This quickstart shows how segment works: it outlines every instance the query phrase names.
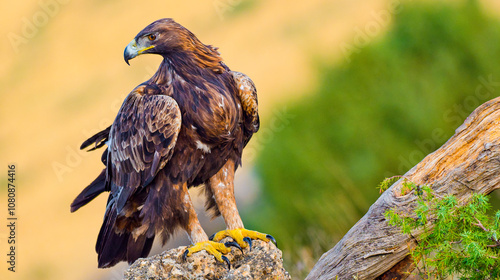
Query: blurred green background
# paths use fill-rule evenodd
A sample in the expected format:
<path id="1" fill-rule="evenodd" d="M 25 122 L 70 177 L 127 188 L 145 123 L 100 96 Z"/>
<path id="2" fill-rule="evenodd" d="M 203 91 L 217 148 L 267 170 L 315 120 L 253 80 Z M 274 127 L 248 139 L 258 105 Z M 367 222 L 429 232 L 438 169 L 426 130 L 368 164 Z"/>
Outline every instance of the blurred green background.
<path id="1" fill-rule="evenodd" d="M 254 228 L 274 233 L 282 245 L 290 268 L 298 279 L 304 277 L 316 260 L 339 240 L 379 196 L 377 185 L 386 177 L 402 175 L 429 153 L 440 147 L 463 121 L 478 105 L 500 95 L 500 22 L 488 15 L 477 1 L 462 1 L 458 3 L 414 3 L 403 6 L 387 33 L 350 55 L 350 61 L 336 65 L 317 63 L 319 74 L 319 87 L 309 92 L 307 97 L 287 105 L 288 123 L 264 147 L 257 161 L 257 170 L 261 180 L 262 198 L 254 209 L 246 213 Z"/>
<path id="2" fill-rule="evenodd" d="M 376 185 L 386 177 L 403 174 L 428 154 L 443 144 L 470 113 L 484 101 L 497 97 L 500 91 L 500 20 L 500 2 L 495 0 L 424 1 L 367 0 L 255 1 L 248 0 L 178 1 L 84 1 L 42 0 L 9 2 L 1 16 L 0 93 L 2 99 L 0 145 L 3 166 L 13 162 L 18 165 L 18 273 L 8 273 L 2 260 L 0 279 L 121 279 L 126 263 L 107 270 L 97 270 L 94 246 L 105 208 L 106 196 L 100 197 L 74 214 L 68 213 L 71 200 L 101 171 L 100 154 L 78 151 L 79 144 L 87 137 L 110 124 L 127 93 L 155 72 L 160 60 L 157 56 L 145 56 L 133 61 L 131 67 L 123 63 L 123 49 L 142 27 L 157 19 L 170 16 L 191 30 L 204 42 L 218 47 L 227 65 L 250 76 L 257 85 L 262 126 L 245 150 L 243 167 L 237 173 L 235 190 L 246 227 L 275 235 L 283 252 L 287 268 L 295 279 L 302 279 L 322 254 L 333 246 L 366 211 L 379 195 Z M 210 222 L 203 212 L 203 198 L 195 198 L 200 218 L 208 234 L 225 228 L 220 218 Z M 6 222 L 6 193 L 4 187 L 0 191 L 0 219 Z M 189 244 L 182 232 L 163 249 Z M 6 230 L 0 226 L 0 255 L 7 253 Z M 154 254 L 163 250 L 156 245 Z"/>

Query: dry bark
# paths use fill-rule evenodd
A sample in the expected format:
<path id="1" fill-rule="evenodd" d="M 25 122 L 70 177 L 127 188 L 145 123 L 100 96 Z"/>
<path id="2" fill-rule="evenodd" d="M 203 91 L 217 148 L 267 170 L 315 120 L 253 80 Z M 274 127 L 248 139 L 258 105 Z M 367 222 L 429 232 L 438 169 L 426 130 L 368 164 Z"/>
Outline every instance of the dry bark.
<path id="1" fill-rule="evenodd" d="M 469 200 L 474 193 L 487 194 L 500 187 L 500 98 L 496 98 L 482 105 L 475 110 L 456 131 L 454 135 L 440 148 L 426 157 L 418 164 L 405 174 L 404 178 L 418 185 L 430 185 L 437 195 L 451 194 L 457 197 L 458 201 L 465 202 Z M 395 207 L 404 214 L 411 214 L 415 206 L 416 195 L 414 191 L 404 194 L 401 190 L 403 180 L 399 180 L 383 193 L 380 197 L 370 208 L 363 218 L 359 220 L 335 246 L 321 257 L 306 279 L 335 279 L 336 275 L 340 279 L 375 279 L 393 268 L 401 270 L 396 265 L 407 257 L 409 246 L 414 246 L 414 239 L 402 233 L 396 228 L 389 225 L 384 217 L 384 212 Z M 399 272 L 402 277 L 384 278 L 380 279 L 404 279 L 404 273 Z M 414 237 L 418 238 L 419 232 L 415 232 Z M 408 261 L 403 261 L 400 265 L 404 265 Z"/>

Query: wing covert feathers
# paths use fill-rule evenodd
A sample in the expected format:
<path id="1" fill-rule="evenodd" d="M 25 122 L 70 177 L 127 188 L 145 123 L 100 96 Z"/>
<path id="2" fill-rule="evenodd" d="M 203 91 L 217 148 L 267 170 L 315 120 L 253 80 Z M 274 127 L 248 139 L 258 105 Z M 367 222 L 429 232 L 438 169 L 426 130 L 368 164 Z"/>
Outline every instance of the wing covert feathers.
<path id="1" fill-rule="evenodd" d="M 253 82 L 249 77 L 242 73 L 234 71 L 231 71 L 238 90 L 237 94 L 240 100 L 245 117 L 245 126 L 246 134 L 251 135 L 259 130 L 260 122 L 258 112 L 258 106 L 257 93 L 256 88 Z M 244 141 L 248 142 L 249 138 Z"/>
<path id="2" fill-rule="evenodd" d="M 145 186 L 151 182 L 159 170 L 163 168 L 172 155 L 181 126 L 181 112 L 175 100 L 169 96 L 161 95 L 142 94 L 141 88 L 138 88 L 129 95 L 122 106 L 112 127 L 110 133 L 109 155 L 112 181 L 118 186 L 133 189 Z"/>

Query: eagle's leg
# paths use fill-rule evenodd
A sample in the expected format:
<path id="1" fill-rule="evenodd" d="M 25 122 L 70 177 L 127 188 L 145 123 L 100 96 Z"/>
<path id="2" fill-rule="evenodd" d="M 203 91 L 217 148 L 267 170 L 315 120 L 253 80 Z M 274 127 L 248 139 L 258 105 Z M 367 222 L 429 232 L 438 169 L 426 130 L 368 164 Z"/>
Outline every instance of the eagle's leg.
<path id="1" fill-rule="evenodd" d="M 188 213 L 188 221 L 185 229 L 188 234 L 188 236 L 193 245 L 186 250 L 183 255 L 183 260 L 195 253 L 204 250 L 215 257 L 220 262 L 225 262 L 230 269 L 230 261 L 223 255 L 230 252 L 230 247 L 232 246 L 241 249 L 236 243 L 232 242 L 221 243 L 212 241 L 209 240 L 207 235 L 201 226 L 187 189 L 186 183 L 182 186 L 183 190 L 183 204 L 184 208 Z"/>
<path id="2" fill-rule="evenodd" d="M 271 241 L 276 244 L 275 240 L 271 235 L 245 229 L 242 221 L 238 212 L 234 195 L 234 180 L 235 164 L 233 160 L 228 160 L 221 170 L 209 180 L 208 185 L 212 193 L 218 208 L 226 224 L 227 229 L 219 232 L 210 237 L 211 240 L 218 242 L 227 237 L 231 237 L 242 248 L 250 247 L 251 250 L 252 239 L 257 239 L 268 242 Z"/>

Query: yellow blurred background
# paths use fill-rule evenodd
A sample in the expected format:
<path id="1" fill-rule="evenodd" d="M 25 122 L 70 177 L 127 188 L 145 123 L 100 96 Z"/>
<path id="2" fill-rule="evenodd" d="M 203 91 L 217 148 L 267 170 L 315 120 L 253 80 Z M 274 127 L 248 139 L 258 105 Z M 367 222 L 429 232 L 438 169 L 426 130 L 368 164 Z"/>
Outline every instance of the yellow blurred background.
<path id="1" fill-rule="evenodd" d="M 97 1 L 42 0 L 38 1 L 10 1 L 3 4 L 0 29 L 2 36 L 0 58 L 0 82 L 2 98 L 0 148 L 3 169 L 0 194 L 1 231 L 0 251 L 2 261 L 0 279 L 120 279 L 125 263 L 109 270 L 98 270 L 94 245 L 101 224 L 107 198 L 102 196 L 71 215 L 69 206 L 74 197 L 97 176 L 102 167 L 100 160 L 101 152 L 88 153 L 78 149 L 81 142 L 99 130 L 111 124 L 123 99 L 134 87 L 148 78 L 156 71 L 161 58 L 150 55 L 134 59 L 129 67 L 123 60 L 123 50 L 130 40 L 149 23 L 160 18 L 171 17 L 195 33 L 201 41 L 218 47 L 227 65 L 250 76 L 257 86 L 263 124 L 272 115 L 274 106 L 286 102 L 315 87 L 316 77 L 314 62 L 321 61 L 341 62 L 347 58 L 341 46 L 352 41 L 357 31 L 373 21 L 377 12 L 385 10 L 398 1 L 374 0 L 370 1 L 348 0 L 269 1 L 228 0 L 192 1 Z M 16 163 L 17 211 L 17 261 L 15 273 L 7 271 L 7 211 L 7 165 L 11 163 Z M 500 3 L 493 0 L 483 1 L 492 11 L 499 14 Z M 380 29 L 371 39 L 381 35 L 388 26 L 380 23 Z M 251 166 L 251 157 L 243 166 Z"/>

